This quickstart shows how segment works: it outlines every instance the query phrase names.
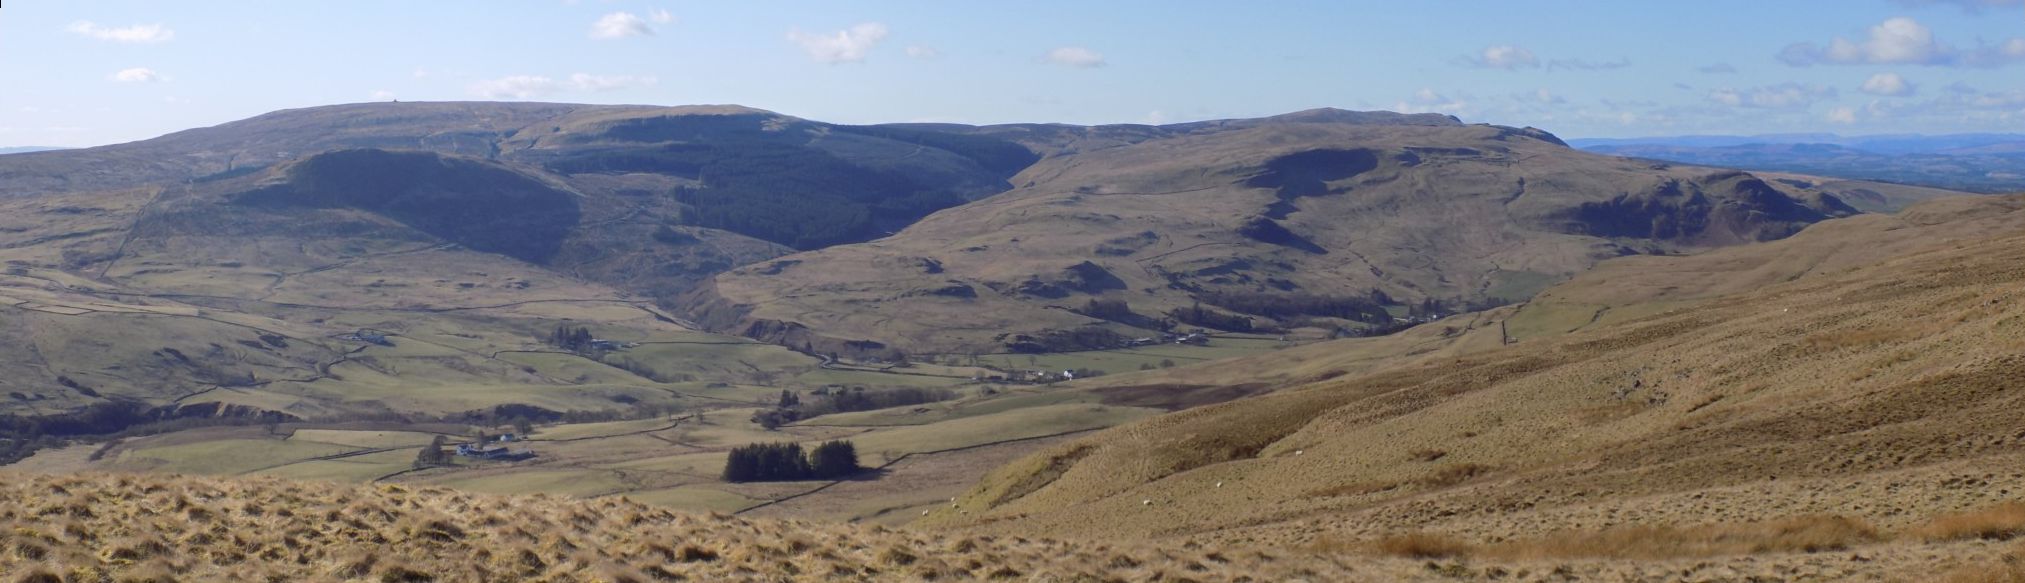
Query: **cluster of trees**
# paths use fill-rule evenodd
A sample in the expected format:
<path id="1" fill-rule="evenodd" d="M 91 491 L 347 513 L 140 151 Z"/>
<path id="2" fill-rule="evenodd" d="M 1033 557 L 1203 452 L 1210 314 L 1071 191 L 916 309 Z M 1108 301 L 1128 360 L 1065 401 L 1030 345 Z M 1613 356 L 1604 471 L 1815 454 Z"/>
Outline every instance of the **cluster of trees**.
<path id="1" fill-rule="evenodd" d="M 548 344 L 574 353 L 588 353 L 593 351 L 594 337 L 586 327 L 571 327 L 567 325 L 558 325 L 543 341 Z"/>
<path id="2" fill-rule="evenodd" d="M 419 452 L 412 466 L 418 469 L 443 465 L 450 463 L 450 454 L 443 449 L 448 439 L 442 435 L 436 435 L 428 446 L 423 447 Z"/>
<path id="3" fill-rule="evenodd" d="M 280 414 L 177 417 L 171 410 L 149 407 L 131 401 L 105 401 L 91 404 L 76 412 L 52 415 L 28 416 L 13 414 L 0 416 L 0 465 L 9 464 L 32 455 L 41 448 L 55 446 L 74 439 L 97 440 L 149 435 L 199 427 L 272 423 L 283 419 Z"/>
<path id="4" fill-rule="evenodd" d="M 1219 291 L 1205 294 L 1200 297 L 1203 302 L 1235 312 L 1266 317 L 1278 320 L 1308 316 L 1334 318 L 1371 323 L 1389 322 L 1393 318 L 1384 304 L 1369 296 L 1336 296 L 1296 293 L 1256 293 Z"/>
<path id="5" fill-rule="evenodd" d="M 841 388 L 819 388 L 811 393 L 812 399 L 804 404 L 798 397 L 794 400 L 806 417 L 812 417 L 831 413 L 864 411 L 945 401 L 956 398 L 956 392 L 942 388 L 903 388 L 869 391 L 863 387 Z"/>
<path id="6" fill-rule="evenodd" d="M 1139 316 L 1132 311 L 1127 300 L 1116 298 L 1091 298 L 1079 312 L 1084 315 L 1095 318 L 1112 321 L 1120 321 Z"/>
<path id="7" fill-rule="evenodd" d="M 1198 327 L 1235 332 L 1249 332 L 1255 329 L 1252 318 L 1205 309 L 1199 301 L 1188 308 L 1180 308 L 1169 311 L 1170 317 L 1180 322 Z"/>
<path id="8" fill-rule="evenodd" d="M 806 454 L 800 444 L 787 442 L 745 445 L 731 450 L 721 477 L 730 482 L 798 481 L 839 479 L 861 472 L 854 444 L 849 441 L 840 440 L 822 443 Z"/>
<path id="9" fill-rule="evenodd" d="M 940 388 L 903 388 L 880 390 L 870 390 L 860 387 L 819 388 L 811 392 L 807 401 L 796 391 L 784 389 L 774 409 L 754 413 L 753 421 L 768 429 L 803 419 L 834 413 L 872 410 L 944 401 L 956 398 L 956 392 Z"/>

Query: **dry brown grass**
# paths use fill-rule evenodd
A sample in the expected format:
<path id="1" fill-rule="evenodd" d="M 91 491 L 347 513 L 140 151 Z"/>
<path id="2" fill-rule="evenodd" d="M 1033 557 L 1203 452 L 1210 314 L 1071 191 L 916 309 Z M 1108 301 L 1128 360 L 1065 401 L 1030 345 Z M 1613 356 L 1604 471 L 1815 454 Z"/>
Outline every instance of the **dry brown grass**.
<path id="1" fill-rule="evenodd" d="M 1482 545 L 1472 544 L 1443 534 L 1409 533 L 1380 537 L 1367 547 L 1378 554 L 1419 559 L 1430 558 L 1471 557 L 1504 560 L 1561 559 L 1624 559 L 1645 560 L 1718 557 L 1769 553 L 1837 551 L 1885 539 L 1873 528 L 1862 521 L 1838 516 L 1805 516 L 1770 522 L 1692 526 L 1633 526 L 1591 531 L 1568 531 L 1527 540 Z M 1324 545 L 1321 550 L 1341 550 L 1350 546 L 1339 543 Z"/>
<path id="2" fill-rule="evenodd" d="M 1947 572 L 1940 580 L 1944 583 L 2025 583 L 2025 546 L 2019 546 L 2000 556 L 1996 562 L 1991 564 L 1963 566 Z"/>
<path id="3" fill-rule="evenodd" d="M 1843 550 L 1859 545 L 1883 540 L 1875 528 L 1860 520 L 1837 516 L 1805 516 L 1761 523 L 1727 524 L 1682 527 L 1672 526 L 1631 526 L 1594 531 L 1564 532 L 1536 539 L 1502 544 L 1485 549 L 1485 555 L 1509 558 L 1583 558 L 1650 559 L 1705 557 L 1791 552 L 1819 552 Z"/>
<path id="4" fill-rule="evenodd" d="M 1178 573 L 1194 580 L 1287 579 L 1341 580 L 1339 567 L 1314 557 L 1214 549 L 1074 543 L 1043 539 L 922 533 L 877 527 L 685 514 L 615 498 L 581 500 L 536 496 L 484 496 L 444 489 L 299 483 L 263 478 L 212 479 L 165 476 L 85 475 L 14 477 L 0 483 L 0 583 L 349 580 L 393 583 L 472 581 L 622 582 L 759 580 L 774 581 L 1062 580 L 1079 581 L 1174 579 Z"/>
<path id="5" fill-rule="evenodd" d="M 1440 488 L 1453 486 L 1477 477 L 1491 473 L 1495 468 L 1485 465 L 1473 463 L 1461 463 L 1448 465 L 1420 479 L 1418 483 L 1431 488 Z"/>
<path id="6" fill-rule="evenodd" d="M 2025 534 L 2025 503 L 2013 501 L 1977 510 L 1941 516 L 1914 530 L 1913 534 L 1926 540 L 1937 541 L 1972 539 L 2001 540 L 2010 539 Z"/>
<path id="7" fill-rule="evenodd" d="M 1469 553 L 1474 549 L 1471 545 L 1448 536 L 1426 533 L 1410 533 L 1383 537 L 1373 543 L 1373 548 L 1381 554 L 1413 558 L 1443 558 L 1461 556 Z"/>

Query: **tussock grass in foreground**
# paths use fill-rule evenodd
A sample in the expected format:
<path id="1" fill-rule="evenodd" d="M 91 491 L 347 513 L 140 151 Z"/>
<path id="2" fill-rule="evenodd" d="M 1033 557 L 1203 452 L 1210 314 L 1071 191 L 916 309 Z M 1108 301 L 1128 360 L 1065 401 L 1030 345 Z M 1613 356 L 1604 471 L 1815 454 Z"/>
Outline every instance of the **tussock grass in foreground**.
<path id="1" fill-rule="evenodd" d="M 1427 533 L 1410 533 L 1379 538 L 1369 547 L 1382 555 L 1416 558 L 1478 557 L 1496 559 L 1643 559 L 1699 558 L 1785 552 L 1818 552 L 1844 550 L 1857 545 L 1884 540 L 1876 530 L 1860 520 L 1837 516 L 1809 516 L 1759 523 L 1688 526 L 1632 526 L 1593 531 L 1573 531 L 1551 534 L 1540 538 L 1486 545 L 1473 545 L 1446 536 Z"/>
<path id="2" fill-rule="evenodd" d="M 1942 516 L 1915 530 L 1912 534 L 1931 541 L 1961 540 L 1968 539 L 2004 540 L 2025 535 L 2025 503 L 2013 501 L 1978 510 Z"/>
<path id="3" fill-rule="evenodd" d="M 1178 572 L 1197 580 L 1345 580 L 1350 574 L 1317 557 L 1280 556 L 1185 547 L 1181 549 L 908 531 L 879 527 L 685 514 L 617 498 L 582 500 L 540 496 L 485 496 L 439 488 L 396 485 L 352 486 L 258 478 L 213 479 L 166 476 L 84 475 L 80 476 L 10 476 L 0 484 L 0 583 L 147 582 L 244 580 L 413 582 L 520 581 L 574 582 L 742 581 L 1105 580 L 1172 580 Z"/>
<path id="4" fill-rule="evenodd" d="M 1941 578 L 1942 583 L 2025 583 L 2025 545 L 2015 548 L 2001 556 L 1997 562 L 1993 564 L 1966 566 L 1951 571 Z"/>

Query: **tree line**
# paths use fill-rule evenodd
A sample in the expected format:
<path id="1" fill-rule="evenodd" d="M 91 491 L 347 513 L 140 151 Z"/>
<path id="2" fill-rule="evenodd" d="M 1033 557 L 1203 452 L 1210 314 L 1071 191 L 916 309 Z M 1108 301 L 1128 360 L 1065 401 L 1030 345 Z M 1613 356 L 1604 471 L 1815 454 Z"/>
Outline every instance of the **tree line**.
<path id="1" fill-rule="evenodd" d="M 574 353 L 589 353 L 594 351 L 594 335 L 585 327 L 571 327 L 565 324 L 557 326 L 548 336 L 543 339 L 545 343 Z"/>
<path id="2" fill-rule="evenodd" d="M 827 480 L 844 478 L 862 471 L 858 461 L 854 444 L 846 439 L 822 443 L 806 453 L 799 443 L 784 442 L 751 444 L 732 449 L 728 457 L 721 476 L 724 480 L 735 483 L 777 481 Z"/>
<path id="3" fill-rule="evenodd" d="M 806 401 L 799 392 L 783 389 L 775 408 L 755 413 L 752 420 L 768 429 L 803 419 L 834 413 L 864 411 L 944 401 L 956 398 L 957 394 L 949 389 L 912 387 L 869 391 L 862 387 L 824 387 L 811 392 Z"/>

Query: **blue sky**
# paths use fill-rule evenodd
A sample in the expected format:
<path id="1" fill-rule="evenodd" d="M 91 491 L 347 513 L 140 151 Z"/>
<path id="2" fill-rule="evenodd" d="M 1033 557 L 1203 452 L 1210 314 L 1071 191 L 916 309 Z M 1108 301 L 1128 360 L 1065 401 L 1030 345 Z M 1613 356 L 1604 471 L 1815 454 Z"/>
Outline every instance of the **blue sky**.
<path id="1" fill-rule="evenodd" d="M 608 0 L 247 1 L 17 0 L 0 9 L 0 145 L 84 146 L 134 140 L 293 107 L 377 100 L 518 100 L 652 104 L 737 103 L 823 121 L 861 123 L 908 121 L 1158 123 L 1266 115 L 1322 106 L 1452 113 L 1467 121 L 1542 127 L 1565 137 L 1797 132 L 1875 133 L 2025 131 L 2025 0 L 1378 1 L 877 1 L 715 2 Z"/>

